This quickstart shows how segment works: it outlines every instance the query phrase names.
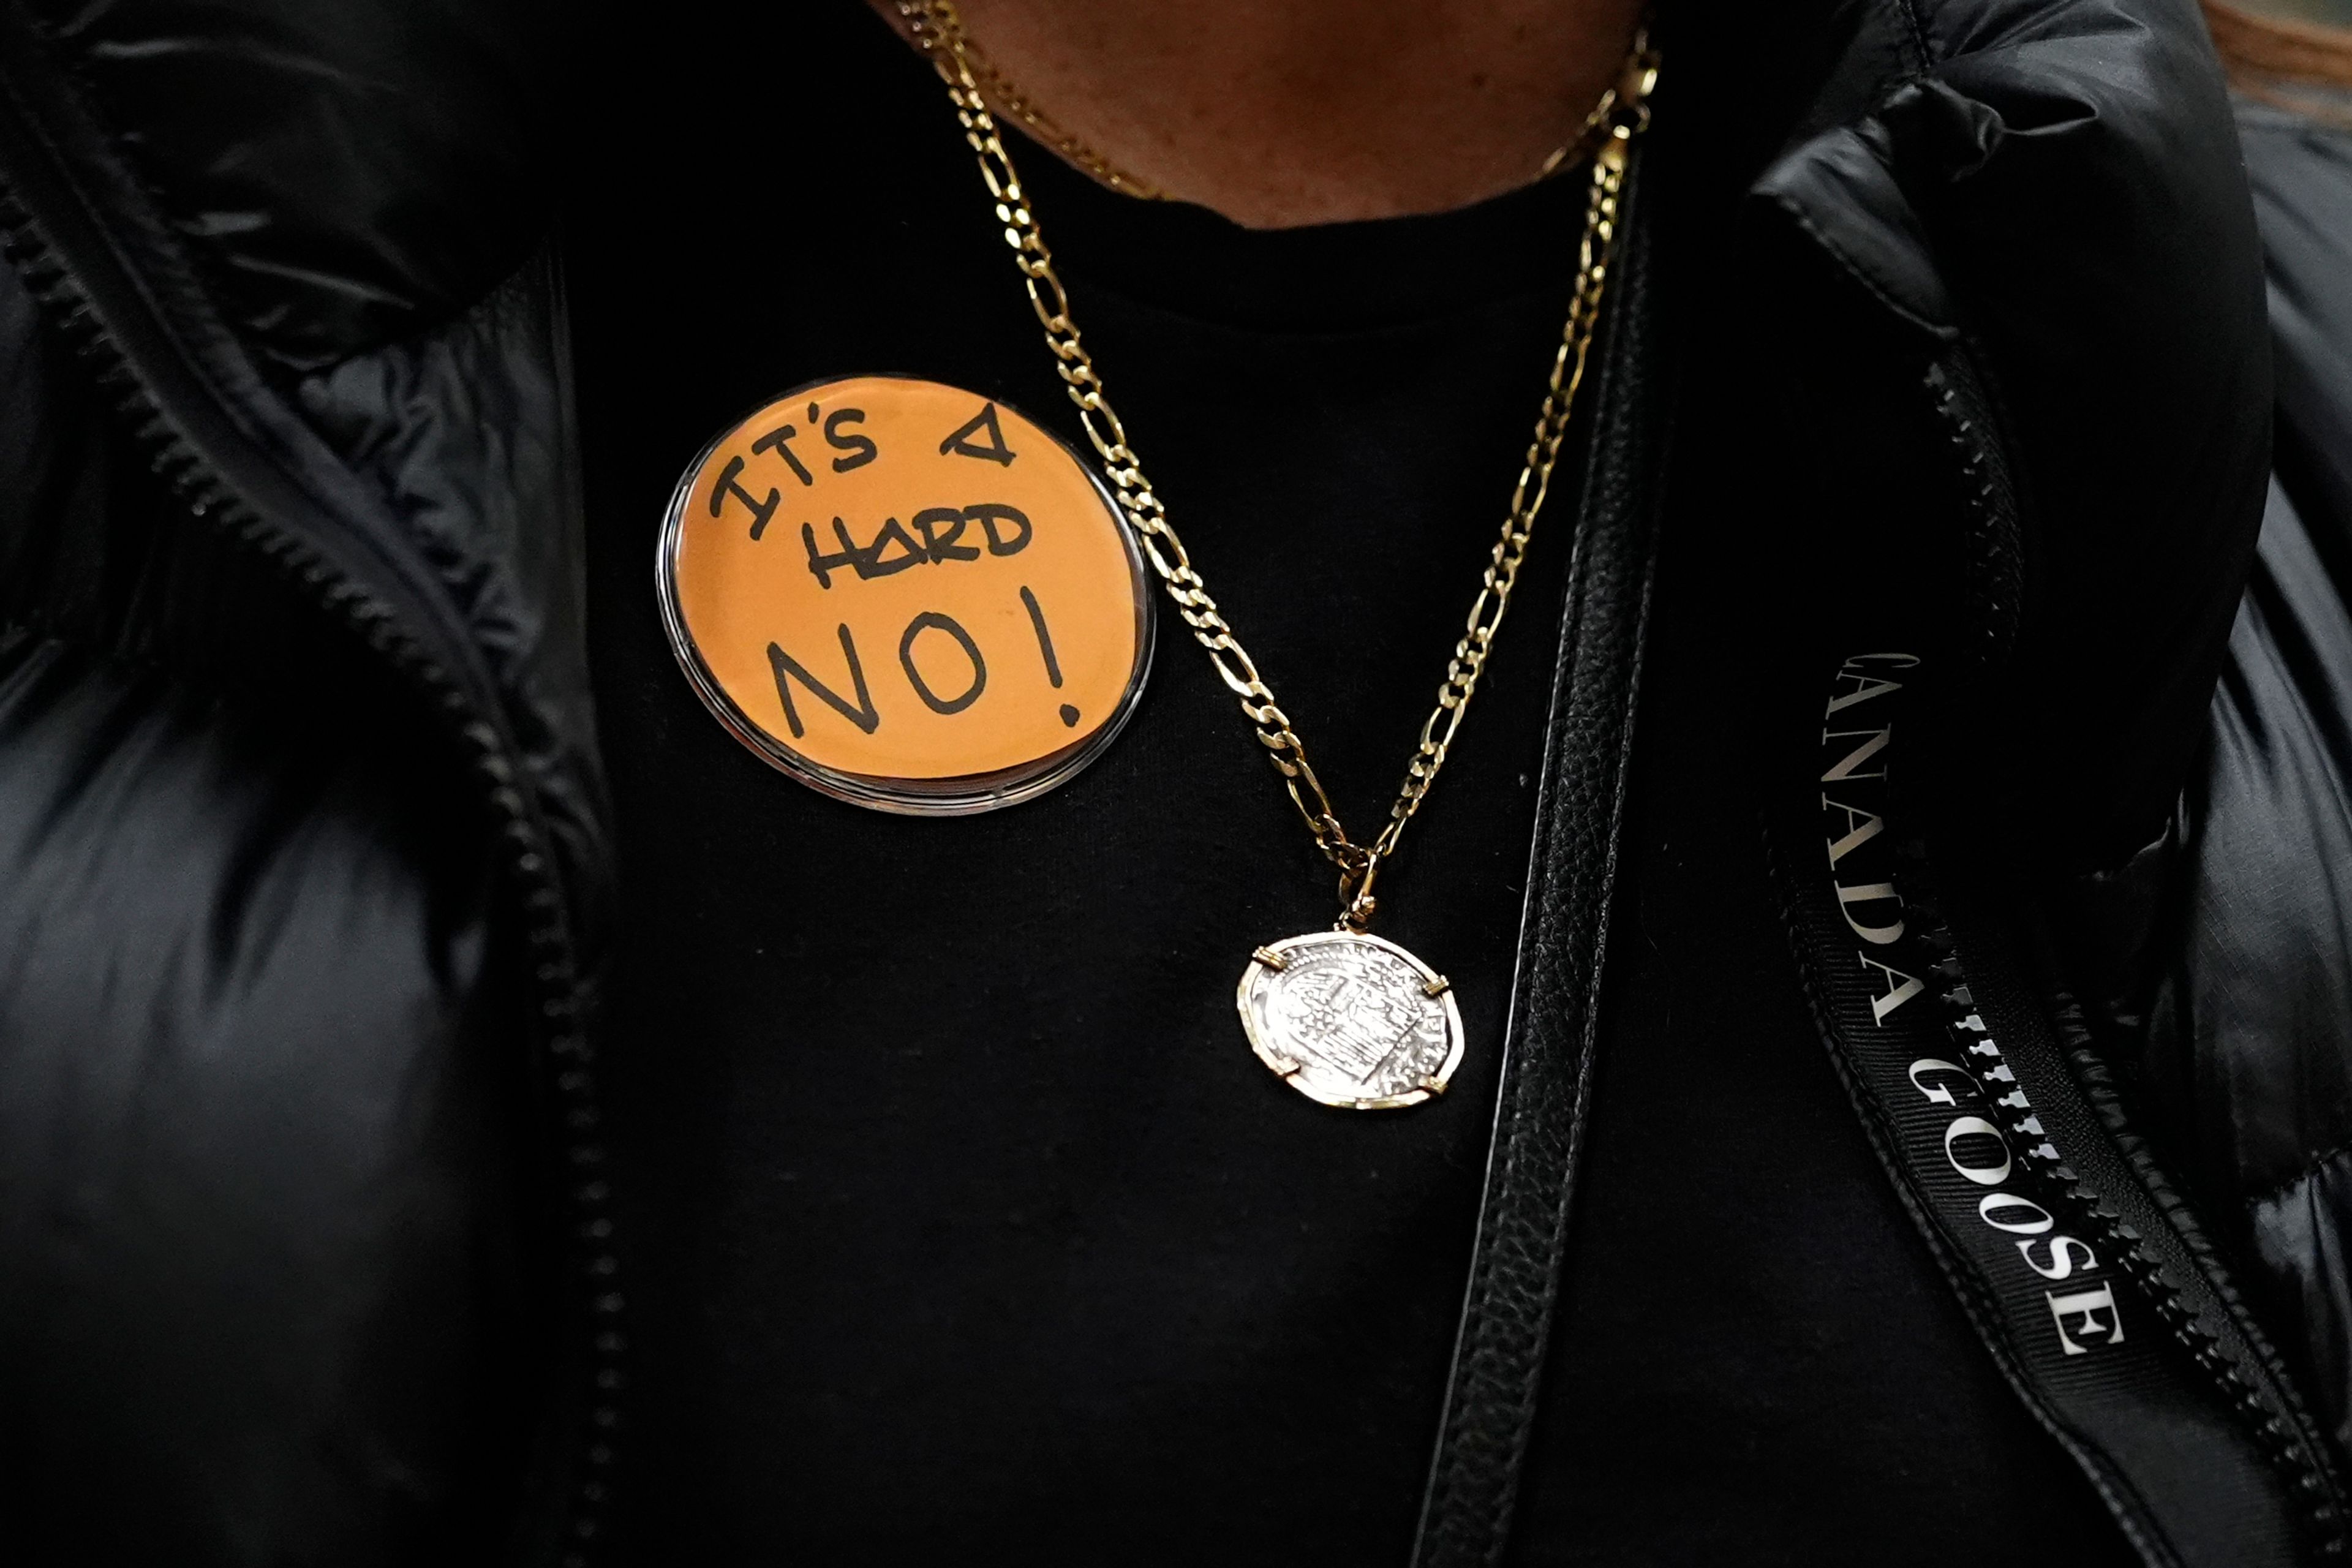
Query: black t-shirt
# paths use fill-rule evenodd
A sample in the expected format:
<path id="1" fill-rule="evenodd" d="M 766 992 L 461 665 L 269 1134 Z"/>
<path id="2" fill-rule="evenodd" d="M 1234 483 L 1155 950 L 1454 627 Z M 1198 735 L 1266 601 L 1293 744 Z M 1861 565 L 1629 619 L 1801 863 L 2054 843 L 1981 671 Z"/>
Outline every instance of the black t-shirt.
<path id="1" fill-rule="evenodd" d="M 1038 1563 L 1360 1563 L 1402 1561 L 1409 1545 L 1453 1350 L 1504 1040 L 1577 477 L 1564 468 L 1475 710 L 1383 887 L 1379 927 L 1454 979 L 1470 1047 L 1450 1094 L 1410 1113 L 1353 1114 L 1308 1103 L 1250 1056 L 1232 998 L 1253 946 L 1330 923 L 1334 884 L 1229 695 L 1174 620 L 1134 721 L 1094 767 L 1034 804 L 960 820 L 897 818 L 827 800 L 767 768 L 702 710 L 663 641 L 650 569 L 659 514 L 682 466 L 740 411 L 799 382 L 882 370 L 959 384 L 1075 436 L 1076 426 L 936 78 L 856 5 L 800 26 L 789 100 L 739 74 L 654 69 L 594 211 L 572 235 L 589 468 L 591 635 L 624 881 L 605 1041 L 634 1351 L 620 1528 L 637 1562 L 912 1562 L 986 1552 Z M 2121 1550 L 2087 1489 L 2000 1384 L 1871 1159 L 1805 1015 L 1717 730 L 1723 695 L 1704 566 L 1666 577 L 1627 850 L 1627 901 L 1577 1228 L 1517 1551 L 1528 1562 L 2100 1562 Z M 1253 233 L 1196 208 L 1122 198 L 1014 142 L 1083 330 L 1192 556 L 1296 722 L 1351 827 L 1377 827 L 1445 667 L 1524 453 L 1572 279 L 1582 191 L 1569 178 L 1441 216 Z"/>

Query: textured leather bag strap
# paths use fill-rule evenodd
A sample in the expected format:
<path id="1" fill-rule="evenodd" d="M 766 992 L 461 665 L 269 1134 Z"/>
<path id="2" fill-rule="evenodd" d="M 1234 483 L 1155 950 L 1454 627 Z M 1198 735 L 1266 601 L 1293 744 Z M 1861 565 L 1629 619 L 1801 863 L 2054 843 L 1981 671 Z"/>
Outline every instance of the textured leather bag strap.
<path id="1" fill-rule="evenodd" d="M 1416 1568 L 1448 1568 L 1495 1562 L 1507 1537 L 1549 1331 L 1588 1094 L 1595 1013 L 1654 554 L 1654 527 L 1664 441 L 1649 298 L 1650 242 L 1640 195 L 1643 153 L 1636 150 L 1622 196 L 1624 235 L 1605 304 L 1586 481 L 1565 599 L 1517 967 L 1481 1215 L 1448 1394 L 1415 1547 Z"/>
<path id="2" fill-rule="evenodd" d="M 1818 757 L 1796 764 L 1769 831 L 1789 922 L 1823 1037 L 1876 1152 L 1996 1364 L 2029 1409 L 2081 1466 L 2146 1563 L 2164 1568 L 2242 1568 L 2342 1560 L 2342 1488 L 2324 1439 L 2178 1204 L 2115 1137 L 2064 1033 L 2066 1015 L 2047 1005 L 2011 934 L 2009 890 L 1974 888 L 1989 853 L 1932 858 L 1920 835 L 1921 801 L 1903 782 L 1938 774 L 1909 717 L 1922 662 L 1906 652 L 1873 650 L 1845 659 L 1823 697 Z"/>

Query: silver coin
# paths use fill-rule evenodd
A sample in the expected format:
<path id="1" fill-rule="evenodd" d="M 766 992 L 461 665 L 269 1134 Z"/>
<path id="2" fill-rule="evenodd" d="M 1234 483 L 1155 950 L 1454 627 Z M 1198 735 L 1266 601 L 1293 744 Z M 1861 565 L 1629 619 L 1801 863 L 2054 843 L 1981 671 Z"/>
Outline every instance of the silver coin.
<path id="1" fill-rule="evenodd" d="M 1418 1104 L 1444 1091 L 1464 1052 L 1463 1026 L 1449 982 L 1407 951 L 1381 938 L 1344 930 L 1288 938 L 1257 950 L 1239 985 L 1237 1002 L 1245 1034 L 1258 1058 L 1298 1091 L 1324 1104 L 1354 1109 L 1396 1109 Z"/>

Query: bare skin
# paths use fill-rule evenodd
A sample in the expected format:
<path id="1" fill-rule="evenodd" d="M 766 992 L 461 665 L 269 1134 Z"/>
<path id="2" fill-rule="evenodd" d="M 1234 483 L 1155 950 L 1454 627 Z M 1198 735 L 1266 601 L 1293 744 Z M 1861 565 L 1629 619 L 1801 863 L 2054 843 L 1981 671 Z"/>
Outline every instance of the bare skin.
<path id="1" fill-rule="evenodd" d="M 1616 79 L 1644 5 L 1633 0 L 960 0 L 966 33 L 1000 71 L 1055 121 L 1115 166 L 1248 226 L 1269 228 L 1450 210 L 1528 183 Z M 895 26 L 901 26 L 891 0 L 868 0 Z"/>

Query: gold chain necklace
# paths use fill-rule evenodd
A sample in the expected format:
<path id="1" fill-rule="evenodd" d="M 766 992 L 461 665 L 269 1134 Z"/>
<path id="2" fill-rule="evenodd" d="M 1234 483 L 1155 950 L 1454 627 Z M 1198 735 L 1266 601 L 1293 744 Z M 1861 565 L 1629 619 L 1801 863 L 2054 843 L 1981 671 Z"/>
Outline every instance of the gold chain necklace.
<path id="1" fill-rule="evenodd" d="M 1063 128 L 1032 100 L 964 34 L 950 3 L 935 6 L 921 0 L 901 0 L 898 7 L 918 43 L 931 54 L 934 46 L 924 41 L 926 32 L 950 28 L 961 43 L 962 62 L 986 102 L 993 102 L 1038 140 L 1111 189 L 1145 200 L 1167 199 L 1160 187 L 1119 167 Z"/>
<path id="2" fill-rule="evenodd" d="M 1017 121 L 1025 132 L 1108 187 L 1139 199 L 1165 200 L 1168 194 L 1156 184 L 1121 167 L 1066 130 L 1024 93 L 962 27 L 951 0 L 898 0 L 897 8 L 916 41 L 930 55 L 943 41 L 926 41 L 927 33 L 940 40 L 950 30 L 959 42 L 962 62 L 986 102 Z M 1536 177 L 1544 180 L 1572 167 L 1605 132 L 1618 106 L 1620 88 L 1605 91 L 1572 136 L 1545 157 Z M 1644 52 L 1637 43 L 1636 56 Z"/>
<path id="3" fill-rule="evenodd" d="M 1549 489 L 1592 345 L 1632 140 L 1644 129 L 1660 62 L 1639 35 L 1621 78 L 1587 121 L 1599 133 L 1571 300 L 1525 460 L 1468 617 L 1381 833 L 1368 845 L 1349 837 L 1289 720 L 1217 606 L 1143 471 L 1077 328 L 1046 242 L 992 115 L 952 0 L 896 0 L 913 37 L 944 80 L 1060 376 L 1150 565 L 1254 729 L 1318 848 L 1339 868 L 1341 916 L 1332 931 L 1289 938 L 1255 949 L 1239 986 L 1238 1005 L 1254 1050 L 1269 1068 L 1311 1099 L 1355 1109 L 1386 1109 L 1417 1104 L 1444 1090 L 1463 1053 L 1462 1026 L 1448 981 L 1412 954 L 1365 930 L 1376 907 L 1372 885 L 1443 767 L 1488 658 Z"/>

